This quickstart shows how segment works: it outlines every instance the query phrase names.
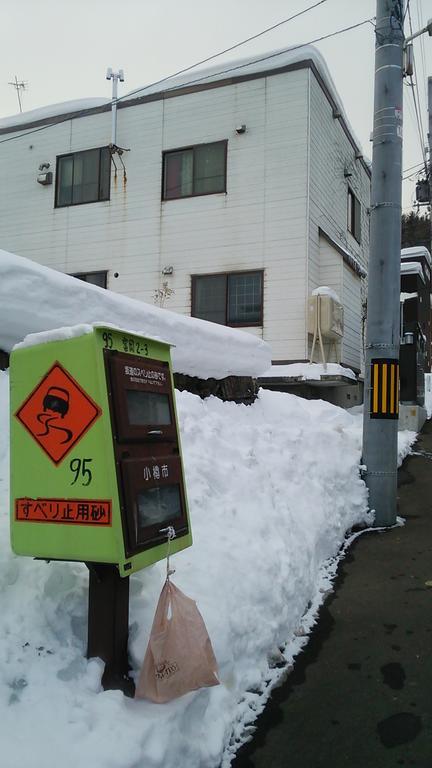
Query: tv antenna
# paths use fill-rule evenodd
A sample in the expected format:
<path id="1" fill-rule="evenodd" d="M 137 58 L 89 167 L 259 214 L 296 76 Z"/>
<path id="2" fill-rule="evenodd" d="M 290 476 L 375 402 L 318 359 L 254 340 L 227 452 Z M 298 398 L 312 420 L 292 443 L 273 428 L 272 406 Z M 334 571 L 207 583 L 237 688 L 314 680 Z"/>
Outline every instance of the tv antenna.
<path id="1" fill-rule="evenodd" d="M 16 75 L 15 76 L 15 80 L 11 82 L 7 83 L 10 85 L 14 87 L 16 91 L 19 105 L 19 110 L 21 114 L 22 112 L 21 92 L 25 91 L 28 84 L 28 81 L 18 81 L 18 79 Z"/>

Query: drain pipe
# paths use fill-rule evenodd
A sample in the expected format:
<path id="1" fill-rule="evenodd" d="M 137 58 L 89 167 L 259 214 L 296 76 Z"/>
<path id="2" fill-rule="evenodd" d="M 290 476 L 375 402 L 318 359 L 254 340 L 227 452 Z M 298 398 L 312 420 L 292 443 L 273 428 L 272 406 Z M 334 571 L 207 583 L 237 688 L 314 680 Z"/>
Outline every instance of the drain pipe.
<path id="1" fill-rule="evenodd" d="M 112 80 L 112 121 L 111 144 L 115 148 L 117 145 L 116 137 L 117 127 L 117 109 L 118 87 L 118 81 L 124 82 L 124 71 L 120 68 L 118 72 L 113 72 L 112 68 L 107 68 L 106 80 Z"/>

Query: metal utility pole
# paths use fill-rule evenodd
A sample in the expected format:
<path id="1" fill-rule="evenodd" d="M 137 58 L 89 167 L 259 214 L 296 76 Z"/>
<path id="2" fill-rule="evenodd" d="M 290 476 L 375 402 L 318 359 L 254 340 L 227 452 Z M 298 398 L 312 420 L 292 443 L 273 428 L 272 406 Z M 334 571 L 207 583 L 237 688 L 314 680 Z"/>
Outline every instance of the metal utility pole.
<path id="1" fill-rule="evenodd" d="M 364 476 L 369 492 L 369 508 L 375 510 L 375 526 L 390 526 L 396 523 L 398 403 L 399 351 L 401 216 L 402 174 L 402 113 L 403 90 L 404 0 L 377 0 L 375 59 L 375 81 L 370 234 L 370 257 L 369 262 L 364 412 L 363 449 Z"/>
<path id="2" fill-rule="evenodd" d="M 432 77 L 428 77 L 428 132 L 429 154 L 428 170 L 429 190 L 430 212 L 429 211 L 430 219 L 430 247 L 429 249 L 432 255 Z"/>

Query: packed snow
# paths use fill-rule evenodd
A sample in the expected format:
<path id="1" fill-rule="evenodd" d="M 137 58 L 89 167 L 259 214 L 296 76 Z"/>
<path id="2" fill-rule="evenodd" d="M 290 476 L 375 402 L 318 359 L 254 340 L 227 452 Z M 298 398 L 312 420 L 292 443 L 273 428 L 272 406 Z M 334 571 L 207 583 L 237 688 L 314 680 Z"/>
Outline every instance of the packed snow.
<path id="1" fill-rule="evenodd" d="M 28 259 L 0 250 L 0 348 L 8 352 L 28 334 L 75 326 L 78 318 L 82 324 L 107 323 L 154 338 L 160 338 L 173 345 L 172 358 L 174 371 L 204 379 L 211 378 L 221 379 L 230 375 L 258 376 L 271 366 L 270 346 L 265 342 L 249 333 L 195 318 L 188 317 L 111 292 L 38 264 Z"/>
<path id="2" fill-rule="evenodd" d="M 203 400 L 185 391 L 176 393 L 194 545 L 171 559 L 176 571 L 173 580 L 184 593 L 196 600 L 207 627 L 219 666 L 220 685 L 191 693 L 164 706 L 126 698 L 121 692 L 101 690 L 102 661 L 86 659 L 88 574 L 83 563 L 45 562 L 12 555 L 9 542 L 9 372 L 0 370 L 0 616 L 0 718 L 2 723 L 1 768 L 45 768 L 55 763 L 67 768 L 85 765 L 102 768 L 228 768 L 237 749 L 246 740 L 274 685 L 287 673 L 307 641 L 319 607 L 330 588 L 347 535 L 355 526 L 369 526 L 373 516 L 367 509 L 367 491 L 359 472 L 363 417 L 322 401 L 307 401 L 291 395 L 261 390 L 253 406 L 225 403 L 213 397 Z M 189 319 L 107 292 L 0 251 L 0 346 L 8 350 L 16 343 L 30 344 L 89 332 L 94 322 L 108 322 L 176 343 L 176 368 L 182 372 L 268 370 L 268 347 L 254 337 Z M 165 571 L 163 561 L 131 577 L 130 652 L 134 678 L 139 673 Z M 408 453 L 416 433 L 399 432 L 399 460 Z M 24 339 L 26 332 L 41 334 Z"/>
<path id="3" fill-rule="evenodd" d="M 218 660 L 221 685 L 191 693 L 165 705 L 128 699 L 117 691 L 101 691 L 102 662 L 86 659 L 88 573 L 82 563 L 43 562 L 12 555 L 9 544 L 8 517 L 8 373 L 0 371 L 0 610 L 3 622 L 0 637 L 0 716 L 2 724 L 2 767 L 7 768 L 45 768 L 55 763 L 65 768 L 87 765 L 97 768 L 228 768 L 239 745 L 250 737 L 251 727 L 275 684 L 288 670 L 307 640 L 319 606 L 330 588 L 345 535 L 353 526 L 370 524 L 366 488 L 359 474 L 362 419 L 325 402 L 303 400 L 291 395 L 261 390 L 257 401 L 250 406 L 225 403 L 213 397 L 203 400 L 187 392 L 176 392 L 194 545 L 173 558 L 175 584 L 199 604 Z M 165 563 L 160 563 L 131 577 L 130 648 L 134 676 L 139 673 L 158 596 L 164 581 Z M 400 458 L 408 452 L 415 433 L 400 433 Z"/>

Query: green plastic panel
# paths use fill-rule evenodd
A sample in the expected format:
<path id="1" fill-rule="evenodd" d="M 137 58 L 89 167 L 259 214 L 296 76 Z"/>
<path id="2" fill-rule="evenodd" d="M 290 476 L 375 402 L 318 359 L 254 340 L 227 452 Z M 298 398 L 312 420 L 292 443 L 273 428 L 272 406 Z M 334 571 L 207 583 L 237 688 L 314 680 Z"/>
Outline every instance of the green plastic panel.
<path id="1" fill-rule="evenodd" d="M 121 575 L 126 576 L 164 558 L 168 549 L 165 543 L 126 558 L 104 360 L 104 348 L 170 363 L 170 349 L 168 344 L 107 327 L 97 327 L 90 332 L 76 337 L 19 348 L 12 352 L 10 365 L 11 417 L 11 546 L 16 554 L 40 558 L 117 564 Z M 173 554 L 191 545 L 190 522 L 186 508 L 189 534 L 172 540 L 170 550 Z M 46 412 L 54 402 L 57 409 L 70 409 L 65 415 L 59 412 L 57 418 L 50 418 Z"/>

